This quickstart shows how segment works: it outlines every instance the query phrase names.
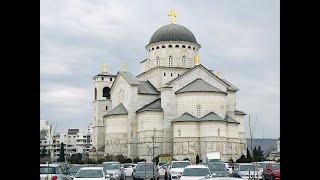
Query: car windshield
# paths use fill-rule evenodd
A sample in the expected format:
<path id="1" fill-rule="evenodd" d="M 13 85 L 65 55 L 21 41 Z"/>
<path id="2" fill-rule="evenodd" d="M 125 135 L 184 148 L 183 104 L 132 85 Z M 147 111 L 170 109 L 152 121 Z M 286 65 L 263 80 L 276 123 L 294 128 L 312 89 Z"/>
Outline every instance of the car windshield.
<path id="1" fill-rule="evenodd" d="M 138 165 L 136 167 L 136 171 L 152 171 L 153 169 L 153 165 L 151 164 L 145 164 L 147 165 L 143 164 Z"/>
<path id="2" fill-rule="evenodd" d="M 183 176 L 205 176 L 209 175 L 209 169 L 207 168 L 186 168 L 185 170 L 184 168 Z"/>
<path id="3" fill-rule="evenodd" d="M 225 165 L 220 163 L 210 163 L 209 166 L 210 171 L 226 171 Z"/>
<path id="4" fill-rule="evenodd" d="M 254 171 L 254 166 L 252 165 L 240 165 L 239 168 L 240 171 Z"/>
<path id="5" fill-rule="evenodd" d="M 103 172 L 100 170 L 93 169 L 91 170 L 81 170 L 77 173 L 75 177 L 78 178 L 99 178 L 103 177 Z"/>
<path id="6" fill-rule="evenodd" d="M 105 163 L 101 165 L 105 168 L 104 169 L 108 170 L 119 169 L 120 169 L 120 167 L 118 163 Z"/>
<path id="7" fill-rule="evenodd" d="M 123 164 L 124 168 L 132 168 L 132 165 L 130 164 L 124 164 L 124 166 Z"/>
<path id="8" fill-rule="evenodd" d="M 279 170 L 280 168 L 280 164 L 272 164 L 272 170 Z"/>
<path id="9" fill-rule="evenodd" d="M 265 168 L 268 163 L 257 163 L 258 168 Z"/>
<path id="10" fill-rule="evenodd" d="M 189 162 L 172 162 L 172 168 L 184 168 L 189 165 Z"/>
<path id="11" fill-rule="evenodd" d="M 77 173 L 78 171 L 81 167 L 82 166 L 72 166 L 69 170 L 70 173 Z"/>
<path id="12" fill-rule="evenodd" d="M 40 165 L 40 174 L 60 174 L 59 169 L 60 168 L 55 167 L 51 167 L 43 166 L 41 167 Z"/>

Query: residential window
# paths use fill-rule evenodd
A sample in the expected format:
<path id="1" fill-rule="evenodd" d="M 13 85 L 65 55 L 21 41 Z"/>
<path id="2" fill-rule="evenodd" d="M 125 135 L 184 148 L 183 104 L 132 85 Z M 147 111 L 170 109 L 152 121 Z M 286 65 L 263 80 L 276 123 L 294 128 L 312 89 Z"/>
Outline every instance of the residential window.
<path id="1" fill-rule="evenodd" d="M 157 66 L 160 66 L 160 59 L 161 58 L 157 57 Z"/>
<path id="2" fill-rule="evenodd" d="M 172 67 L 173 65 L 173 60 L 172 56 L 169 56 L 169 67 Z"/>
<path id="3" fill-rule="evenodd" d="M 201 115 L 201 107 L 202 106 L 198 105 L 196 106 L 197 116 L 198 117 L 202 116 Z"/>
<path id="4" fill-rule="evenodd" d="M 186 56 L 183 56 L 182 59 L 182 67 L 186 67 Z"/>

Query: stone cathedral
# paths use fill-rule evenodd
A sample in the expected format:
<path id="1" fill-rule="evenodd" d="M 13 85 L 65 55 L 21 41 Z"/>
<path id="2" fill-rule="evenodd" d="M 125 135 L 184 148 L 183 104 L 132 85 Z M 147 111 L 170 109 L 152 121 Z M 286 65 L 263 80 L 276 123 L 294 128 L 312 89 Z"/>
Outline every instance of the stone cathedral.
<path id="1" fill-rule="evenodd" d="M 142 72 L 136 76 L 124 69 L 114 75 L 108 72 L 106 68 L 93 78 L 93 114 L 92 133 L 94 152 L 102 154 L 122 154 L 132 159 L 137 157 L 151 161 L 153 144 L 151 139 L 154 139 L 154 156 L 162 154 L 171 154 L 174 159 L 181 160 L 187 157 L 194 163 L 198 154 L 203 160 L 207 152 L 220 151 L 221 159 L 226 161 L 231 158 L 236 159 L 246 152 L 244 118 L 246 114 L 236 109 L 236 94 L 239 89 L 222 77 L 218 71 L 208 69 L 200 64 L 200 59 L 198 53 L 201 46 L 196 39 L 193 33 L 186 27 L 175 23 L 175 11 L 170 11 L 168 15 L 171 19 L 171 23 L 163 26 L 154 32 L 146 46 L 147 54 L 145 59 L 141 61 Z"/>

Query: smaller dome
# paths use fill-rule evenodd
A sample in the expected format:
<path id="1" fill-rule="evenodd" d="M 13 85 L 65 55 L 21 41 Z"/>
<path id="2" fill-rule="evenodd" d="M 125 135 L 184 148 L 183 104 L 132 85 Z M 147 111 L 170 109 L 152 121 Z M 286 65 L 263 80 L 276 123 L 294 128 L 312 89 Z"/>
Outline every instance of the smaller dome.
<path id="1" fill-rule="evenodd" d="M 175 24 L 171 24 L 163 26 L 156 31 L 154 33 L 151 38 L 149 42 L 149 44 L 165 41 L 184 41 L 198 44 L 195 37 L 191 31 L 187 28 L 181 25 Z"/>

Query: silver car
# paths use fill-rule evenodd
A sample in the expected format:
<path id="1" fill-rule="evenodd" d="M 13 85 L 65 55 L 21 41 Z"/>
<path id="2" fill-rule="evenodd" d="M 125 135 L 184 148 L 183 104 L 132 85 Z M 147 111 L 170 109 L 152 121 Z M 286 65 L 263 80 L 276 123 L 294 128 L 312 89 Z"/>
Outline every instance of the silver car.
<path id="1" fill-rule="evenodd" d="M 59 164 L 40 164 L 40 176 L 41 180 L 71 180 L 70 176 L 68 174 L 65 170 L 63 170 L 62 166 Z"/>
<path id="2" fill-rule="evenodd" d="M 104 169 L 106 173 L 106 174 L 110 175 L 110 179 L 120 180 L 124 180 L 125 178 L 124 170 L 123 169 L 120 163 L 118 162 L 103 162 L 101 165 Z"/>

